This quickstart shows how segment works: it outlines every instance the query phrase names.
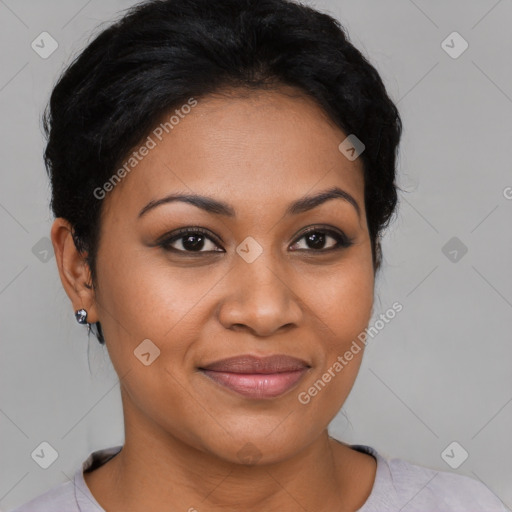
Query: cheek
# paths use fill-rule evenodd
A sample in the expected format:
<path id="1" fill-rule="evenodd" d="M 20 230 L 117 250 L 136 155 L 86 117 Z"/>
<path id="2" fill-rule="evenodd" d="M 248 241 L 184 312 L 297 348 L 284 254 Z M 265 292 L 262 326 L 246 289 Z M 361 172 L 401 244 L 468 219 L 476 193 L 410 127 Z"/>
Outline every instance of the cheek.
<path id="1" fill-rule="evenodd" d="M 323 286 L 316 286 L 314 293 L 309 293 L 309 303 L 317 322 L 315 330 L 321 333 L 316 340 L 319 346 L 317 361 L 318 365 L 314 372 L 297 393 L 297 399 L 305 408 L 309 408 L 307 415 L 320 427 L 335 416 L 345 401 L 355 381 L 360 367 L 365 346 L 361 334 L 365 332 L 372 314 L 374 287 L 374 277 L 371 262 L 364 258 L 343 261 L 343 268 L 339 268 L 330 279 L 321 280 Z"/>
<path id="2" fill-rule="evenodd" d="M 110 257 L 98 258 L 98 276 L 102 286 L 102 293 L 99 297 L 99 307 L 105 306 L 103 328 L 105 336 L 109 341 L 113 358 L 133 356 L 133 350 L 145 339 L 150 339 L 161 349 L 170 352 L 177 358 L 183 359 L 201 324 L 208 323 L 210 314 L 214 314 L 215 301 L 222 299 L 216 295 L 223 284 L 219 282 L 227 269 L 216 266 L 173 266 L 163 257 L 157 256 L 146 249 L 131 249 L 120 244 L 103 252 Z M 290 274 L 293 294 L 298 302 L 302 302 L 305 322 L 303 328 L 317 333 L 315 342 L 322 347 L 317 354 L 319 366 L 329 366 L 341 355 L 368 325 L 373 304 L 374 280 L 370 251 L 361 246 L 359 251 L 352 251 L 327 273 L 325 267 L 309 265 L 304 269 L 297 268 Z"/>
<path id="3" fill-rule="evenodd" d="M 165 264 L 164 260 L 133 251 L 120 251 L 117 259 L 113 257 L 98 270 L 99 281 L 102 285 L 102 291 L 98 299 L 109 356 L 122 384 L 122 391 L 126 398 L 124 413 L 129 421 L 140 422 L 142 417 L 150 418 L 189 444 L 199 443 L 190 424 L 204 422 L 204 411 L 190 396 L 190 392 L 187 388 L 187 352 L 197 334 L 197 312 L 201 311 L 201 299 L 212 287 L 211 277 L 206 280 L 189 280 L 195 270 L 177 269 Z"/>
<path id="4" fill-rule="evenodd" d="M 333 350 L 344 351 L 344 346 L 358 336 L 366 328 L 371 317 L 374 299 L 374 276 L 371 261 L 364 257 L 359 258 L 355 257 L 342 261 L 328 276 L 324 275 L 320 278 L 312 274 L 302 278 L 302 296 L 317 318 L 325 336 L 324 342 L 329 352 Z"/>
<path id="5" fill-rule="evenodd" d="M 222 302 L 225 267 L 178 267 L 141 249 L 123 250 L 116 247 L 109 257 L 99 260 L 98 275 L 102 288 L 100 307 L 105 304 L 104 331 L 111 360 L 120 378 L 126 375 L 123 386 L 131 401 L 144 414 L 191 444 L 201 443 L 202 429 L 217 429 L 216 425 L 205 412 L 201 397 L 190 398 L 194 391 L 185 389 L 199 331 L 210 321 L 215 329 L 223 330 L 212 321 L 217 303 Z M 373 303 L 373 271 L 370 258 L 355 251 L 327 272 L 325 267 L 311 265 L 290 273 L 291 300 L 302 302 L 304 322 L 301 328 L 311 343 L 308 348 L 315 361 L 315 372 L 290 398 L 289 406 L 301 413 L 300 428 L 303 436 L 322 430 L 337 413 L 348 395 L 357 375 L 363 350 L 337 372 L 335 366 L 338 356 L 344 355 L 352 343 L 368 324 Z M 151 339 L 161 352 L 147 367 L 134 355 L 134 351 L 144 339 Z M 226 423 L 234 422 L 240 413 L 226 410 Z M 300 391 L 309 394 L 309 404 L 301 403 L 298 398 Z M 210 404 L 213 416 L 220 414 L 215 404 Z M 224 435 L 220 428 L 216 435 L 220 438 Z"/>
<path id="6" fill-rule="evenodd" d="M 99 308 L 103 310 L 106 339 L 108 329 L 112 330 L 110 338 L 113 343 L 122 342 L 126 348 L 128 339 L 138 343 L 146 338 L 152 339 L 159 344 L 169 337 L 172 331 L 179 330 L 182 321 L 214 284 L 211 273 L 199 268 L 189 268 L 173 266 L 164 257 L 156 256 L 158 249 L 130 249 L 126 243 L 124 248 L 120 245 L 109 253 L 109 247 L 104 248 L 104 257 L 98 259 L 98 278 L 101 285 L 101 293 L 97 295 Z"/>

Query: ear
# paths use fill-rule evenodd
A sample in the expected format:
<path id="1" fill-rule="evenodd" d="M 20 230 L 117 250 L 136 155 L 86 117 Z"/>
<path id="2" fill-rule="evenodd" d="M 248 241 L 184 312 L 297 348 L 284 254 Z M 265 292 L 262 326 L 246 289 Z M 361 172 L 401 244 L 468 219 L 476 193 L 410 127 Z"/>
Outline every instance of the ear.
<path id="1" fill-rule="evenodd" d="M 51 238 L 60 277 L 63 286 L 73 306 L 73 312 L 82 308 L 87 311 L 87 323 L 93 323 L 98 321 L 97 308 L 96 310 L 94 291 L 92 287 L 87 287 L 92 285 L 90 270 L 85 259 L 86 254 L 80 253 L 76 247 L 72 235 L 72 226 L 65 218 L 56 218 L 51 229 Z"/>

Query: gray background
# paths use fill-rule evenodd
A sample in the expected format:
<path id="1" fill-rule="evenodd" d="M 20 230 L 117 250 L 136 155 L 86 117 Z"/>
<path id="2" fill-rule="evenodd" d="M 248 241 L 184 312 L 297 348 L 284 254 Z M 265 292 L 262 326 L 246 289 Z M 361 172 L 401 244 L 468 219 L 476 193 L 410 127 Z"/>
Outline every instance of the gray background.
<path id="1" fill-rule="evenodd" d="M 331 426 L 331 434 L 346 441 L 372 445 L 383 454 L 438 469 L 469 475 L 484 482 L 508 507 L 512 507 L 512 227 L 512 171 L 511 155 L 512 83 L 512 1 L 328 0 L 308 3 L 336 16 L 348 30 L 351 40 L 378 69 L 402 114 L 404 129 L 399 162 L 399 185 L 407 191 L 400 195 L 399 213 L 384 239 L 384 265 L 376 287 L 375 320 L 397 300 L 404 308 L 368 345 L 361 371 L 346 405 Z M 48 206 L 49 190 L 42 159 L 43 141 L 39 118 L 57 76 L 103 22 L 105 27 L 120 10 L 135 2 L 118 0 L 0 1 L 0 46 L 1 164 L 0 213 L 1 247 L 0 286 L 1 365 L 0 378 L 0 507 L 5 511 L 68 479 L 91 451 L 123 442 L 122 413 L 118 381 L 105 350 L 75 322 L 71 305 L 61 286 L 53 255 L 43 253 L 52 221 Z M 29 456 L 42 441 L 48 441 L 60 454 L 56 462 L 44 471 Z M 46 60 L 34 52 L 30 43 L 44 30 L 58 40 L 59 48 Z M 470 455 L 456 470 L 449 467 L 440 455 L 452 441 L 457 441 Z M 458 58 L 450 57 L 440 44 L 455 30 L 470 44 Z M 452 237 L 458 237 L 458 261 L 441 250 Z M 468 249 L 461 259 L 462 244 Z"/>

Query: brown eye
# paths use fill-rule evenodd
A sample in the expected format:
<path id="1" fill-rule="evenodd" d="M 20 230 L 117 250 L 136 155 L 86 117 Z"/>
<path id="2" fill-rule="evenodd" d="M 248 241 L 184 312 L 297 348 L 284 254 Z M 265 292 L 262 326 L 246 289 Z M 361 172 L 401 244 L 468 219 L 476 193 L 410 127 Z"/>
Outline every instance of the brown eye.
<path id="1" fill-rule="evenodd" d="M 294 245 L 298 244 L 300 240 L 304 239 L 306 248 L 297 248 L 293 250 L 307 250 L 309 249 L 313 251 L 324 252 L 348 247 L 352 244 L 352 240 L 347 237 L 343 234 L 329 229 L 317 227 L 312 227 L 302 234 L 302 235 Z M 334 245 L 332 242 L 328 242 L 329 239 L 334 240 Z M 325 247 L 326 243 L 330 244 L 327 248 Z"/>
<path id="2" fill-rule="evenodd" d="M 207 230 L 197 227 L 187 227 L 179 230 L 161 239 L 157 244 L 164 249 L 170 251 L 189 255 L 205 253 L 222 252 L 226 252 L 219 245 L 216 237 Z M 296 247 L 291 250 L 295 251 L 303 251 L 323 253 L 346 248 L 352 245 L 353 241 L 341 232 L 330 229 L 319 227 L 311 227 L 300 236 L 292 247 L 299 245 L 300 241 L 304 240 L 304 247 Z"/>
<path id="3" fill-rule="evenodd" d="M 158 243 L 159 246 L 167 250 L 178 252 L 189 253 L 220 252 L 225 252 L 221 249 L 214 249 L 218 246 L 211 236 L 207 235 L 208 231 L 201 228 L 186 228 L 178 231 L 171 236 L 164 239 Z M 173 246 L 174 243 L 178 246 Z"/>

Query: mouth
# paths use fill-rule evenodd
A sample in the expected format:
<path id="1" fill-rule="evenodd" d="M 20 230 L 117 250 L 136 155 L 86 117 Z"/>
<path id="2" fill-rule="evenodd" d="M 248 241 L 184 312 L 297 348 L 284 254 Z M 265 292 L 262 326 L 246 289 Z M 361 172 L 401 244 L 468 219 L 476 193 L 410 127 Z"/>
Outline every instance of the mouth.
<path id="1" fill-rule="evenodd" d="M 242 355 L 219 361 L 197 368 L 208 378 L 218 384 L 248 398 L 265 399 L 279 397 L 294 388 L 311 367 L 304 361 L 294 357 L 283 355 L 275 355 L 262 358 L 249 355 Z"/>

